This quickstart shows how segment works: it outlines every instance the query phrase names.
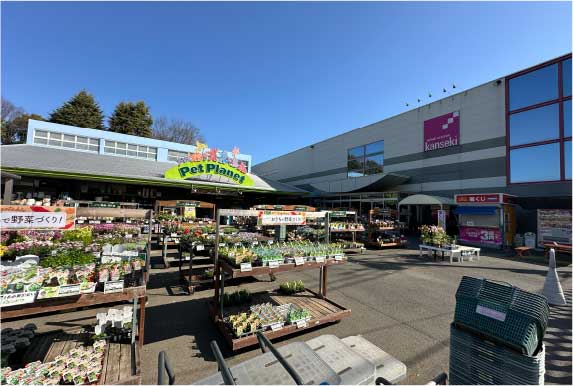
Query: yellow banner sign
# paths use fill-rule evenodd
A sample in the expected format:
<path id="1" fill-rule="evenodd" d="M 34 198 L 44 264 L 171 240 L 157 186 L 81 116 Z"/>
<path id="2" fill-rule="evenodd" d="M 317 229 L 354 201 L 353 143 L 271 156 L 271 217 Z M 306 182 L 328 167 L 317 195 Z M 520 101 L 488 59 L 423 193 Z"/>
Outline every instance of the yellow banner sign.
<path id="1" fill-rule="evenodd" d="M 253 186 L 254 182 L 244 169 L 244 171 L 227 164 L 216 161 L 205 161 L 193 161 L 180 164 L 166 171 L 164 177 L 168 179 L 179 180 L 185 180 L 194 178 L 201 175 L 213 175 L 223 177 L 239 185 L 246 186 Z"/>

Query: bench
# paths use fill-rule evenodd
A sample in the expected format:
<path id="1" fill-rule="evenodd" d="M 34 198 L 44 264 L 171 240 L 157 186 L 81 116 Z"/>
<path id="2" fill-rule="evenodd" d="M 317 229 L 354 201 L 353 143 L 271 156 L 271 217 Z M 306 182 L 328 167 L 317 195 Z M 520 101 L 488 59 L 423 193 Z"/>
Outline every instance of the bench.
<path id="1" fill-rule="evenodd" d="M 545 242 L 542 244 L 545 250 L 545 256 L 548 256 L 549 251 L 552 247 L 554 249 L 556 253 L 563 252 L 561 253 L 572 254 L 572 246 L 567 244 L 560 244 L 556 242 Z"/>
<path id="2" fill-rule="evenodd" d="M 526 247 L 524 246 L 522 247 L 518 247 L 514 248 L 514 250 L 518 256 L 523 257 L 527 255 L 529 255 L 529 251 L 533 250 L 535 248 L 530 247 Z"/>

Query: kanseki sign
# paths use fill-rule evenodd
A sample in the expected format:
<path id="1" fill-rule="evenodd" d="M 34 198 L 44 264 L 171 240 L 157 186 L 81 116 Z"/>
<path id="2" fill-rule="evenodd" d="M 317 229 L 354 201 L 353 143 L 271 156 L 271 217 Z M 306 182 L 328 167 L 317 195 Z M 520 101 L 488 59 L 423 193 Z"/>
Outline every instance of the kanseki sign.
<path id="1" fill-rule="evenodd" d="M 460 115 L 458 110 L 450 113 L 446 114 L 424 121 L 424 152 L 447 148 L 450 147 L 459 145 L 460 141 Z"/>

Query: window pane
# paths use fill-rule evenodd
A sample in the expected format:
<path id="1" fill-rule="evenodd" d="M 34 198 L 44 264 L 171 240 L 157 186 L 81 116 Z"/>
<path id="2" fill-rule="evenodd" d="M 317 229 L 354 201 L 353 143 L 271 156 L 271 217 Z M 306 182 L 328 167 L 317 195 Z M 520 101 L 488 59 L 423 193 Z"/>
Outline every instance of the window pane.
<path id="1" fill-rule="evenodd" d="M 154 155 L 156 154 L 157 150 L 157 149 L 152 147 L 148 147 L 148 152 Z"/>
<path id="2" fill-rule="evenodd" d="M 509 82 L 509 98 L 510 110 L 513 110 L 554 99 L 558 97 L 558 71 L 557 63 L 512 79 Z"/>
<path id="3" fill-rule="evenodd" d="M 366 145 L 366 155 L 375 153 L 379 153 L 384 151 L 384 141 L 380 141 Z"/>
<path id="4" fill-rule="evenodd" d="M 36 138 L 38 137 L 34 138 L 34 143 L 39 144 L 47 144 L 47 139 L 43 138 Z"/>
<path id="5" fill-rule="evenodd" d="M 90 137 L 89 141 L 90 145 L 95 145 L 99 146 L 99 140 L 97 139 L 91 139 Z"/>
<path id="6" fill-rule="evenodd" d="M 351 159 L 351 158 L 356 159 L 362 159 L 364 154 L 364 147 L 362 146 L 354 148 L 348 150 L 348 158 Z"/>
<path id="7" fill-rule="evenodd" d="M 116 145 L 116 149 L 120 149 L 125 150 L 127 145 L 128 144 L 117 142 Z"/>
<path id="8" fill-rule="evenodd" d="M 104 149 L 104 153 L 113 153 L 111 154 L 115 153 L 115 148 L 109 147 L 105 147 Z"/>
<path id="9" fill-rule="evenodd" d="M 564 137 L 568 137 L 572 135 L 572 121 L 571 100 L 568 100 L 563 102 L 564 124 Z"/>
<path id="10" fill-rule="evenodd" d="M 99 152 L 99 145 L 90 145 L 89 148 L 90 151 Z"/>
<path id="11" fill-rule="evenodd" d="M 147 153 L 140 151 L 138 151 L 138 157 L 142 158 L 146 158 L 147 157 Z"/>
<path id="12" fill-rule="evenodd" d="M 105 140 L 105 146 L 108 147 L 115 147 L 115 142 L 113 141 L 109 141 Z"/>
<path id="13" fill-rule="evenodd" d="M 46 131 L 36 130 L 35 132 L 35 136 L 38 137 L 48 138 L 47 137 L 47 133 Z"/>
<path id="14" fill-rule="evenodd" d="M 383 171 L 383 153 L 378 155 L 366 157 L 365 168 L 366 174 L 373 174 L 382 173 Z"/>
<path id="15" fill-rule="evenodd" d="M 148 153 L 147 156 L 148 159 L 155 159 L 156 157 L 156 155 L 152 153 Z"/>
<path id="16" fill-rule="evenodd" d="M 73 135 L 64 134 L 64 141 L 75 142 L 75 136 Z"/>
<path id="17" fill-rule="evenodd" d="M 134 151 L 128 150 L 127 153 L 128 156 L 137 157 L 137 151 Z"/>
<path id="18" fill-rule="evenodd" d="M 60 133 L 50 132 L 49 134 L 49 138 L 50 140 L 54 139 L 55 140 L 60 140 L 60 142 L 62 138 L 62 134 Z"/>
<path id="19" fill-rule="evenodd" d="M 547 181 L 560 180 L 560 152 L 558 142 L 553 144 L 543 145 L 512 150 L 510 151 L 510 166 L 511 164 L 510 176 L 511 182 L 515 183 L 522 182 Z"/>
<path id="20" fill-rule="evenodd" d="M 123 149 L 116 148 L 116 150 L 115 154 L 120 155 L 124 155 L 124 156 L 126 155 L 126 151 L 127 150 Z"/>
<path id="21" fill-rule="evenodd" d="M 563 96 L 571 96 L 572 92 L 571 93 L 572 81 L 572 61 L 573 60 L 569 59 L 562 62 L 562 69 L 563 91 Z"/>
<path id="22" fill-rule="evenodd" d="M 78 136 L 77 138 L 77 142 L 80 143 L 84 144 L 88 142 L 88 139 L 85 137 Z"/>
<path id="23" fill-rule="evenodd" d="M 68 142 L 64 141 L 63 143 L 63 147 L 71 148 L 75 148 L 75 143 L 73 142 Z"/>
<path id="24" fill-rule="evenodd" d="M 76 149 L 83 150 L 89 150 L 89 146 L 87 144 L 83 144 L 80 143 L 76 144 Z"/>
<path id="25" fill-rule="evenodd" d="M 137 145 L 129 144 L 128 145 L 128 150 L 137 151 Z"/>
<path id="26" fill-rule="evenodd" d="M 568 179 L 572 179 L 572 142 L 570 141 L 565 141 L 564 144 L 564 154 L 565 174 L 565 178 Z"/>
<path id="27" fill-rule="evenodd" d="M 551 105 L 510 115 L 510 144 L 511 146 L 559 138 L 559 103 Z"/>

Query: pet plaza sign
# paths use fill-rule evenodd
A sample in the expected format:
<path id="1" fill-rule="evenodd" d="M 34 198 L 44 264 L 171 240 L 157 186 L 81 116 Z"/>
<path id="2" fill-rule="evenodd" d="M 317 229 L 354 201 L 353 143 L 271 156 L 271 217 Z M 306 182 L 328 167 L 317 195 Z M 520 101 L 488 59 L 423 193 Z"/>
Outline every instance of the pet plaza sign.
<path id="1" fill-rule="evenodd" d="M 167 170 L 164 175 L 165 179 L 182 180 L 192 179 L 202 175 L 212 175 L 225 178 L 238 185 L 245 186 L 253 186 L 254 182 L 248 174 L 248 171 L 245 163 L 237 158 L 240 152 L 238 147 L 234 147 L 231 152 L 222 151 L 216 148 L 210 148 L 205 144 L 196 140 L 195 151 L 186 155 L 178 160 L 178 165 Z"/>
<path id="2" fill-rule="evenodd" d="M 168 179 L 181 180 L 193 179 L 201 175 L 213 175 L 223 177 L 238 185 L 247 186 L 252 186 L 255 184 L 249 175 L 230 165 L 215 161 L 205 160 L 207 161 L 194 161 L 182 163 L 166 171 L 164 177 Z"/>

